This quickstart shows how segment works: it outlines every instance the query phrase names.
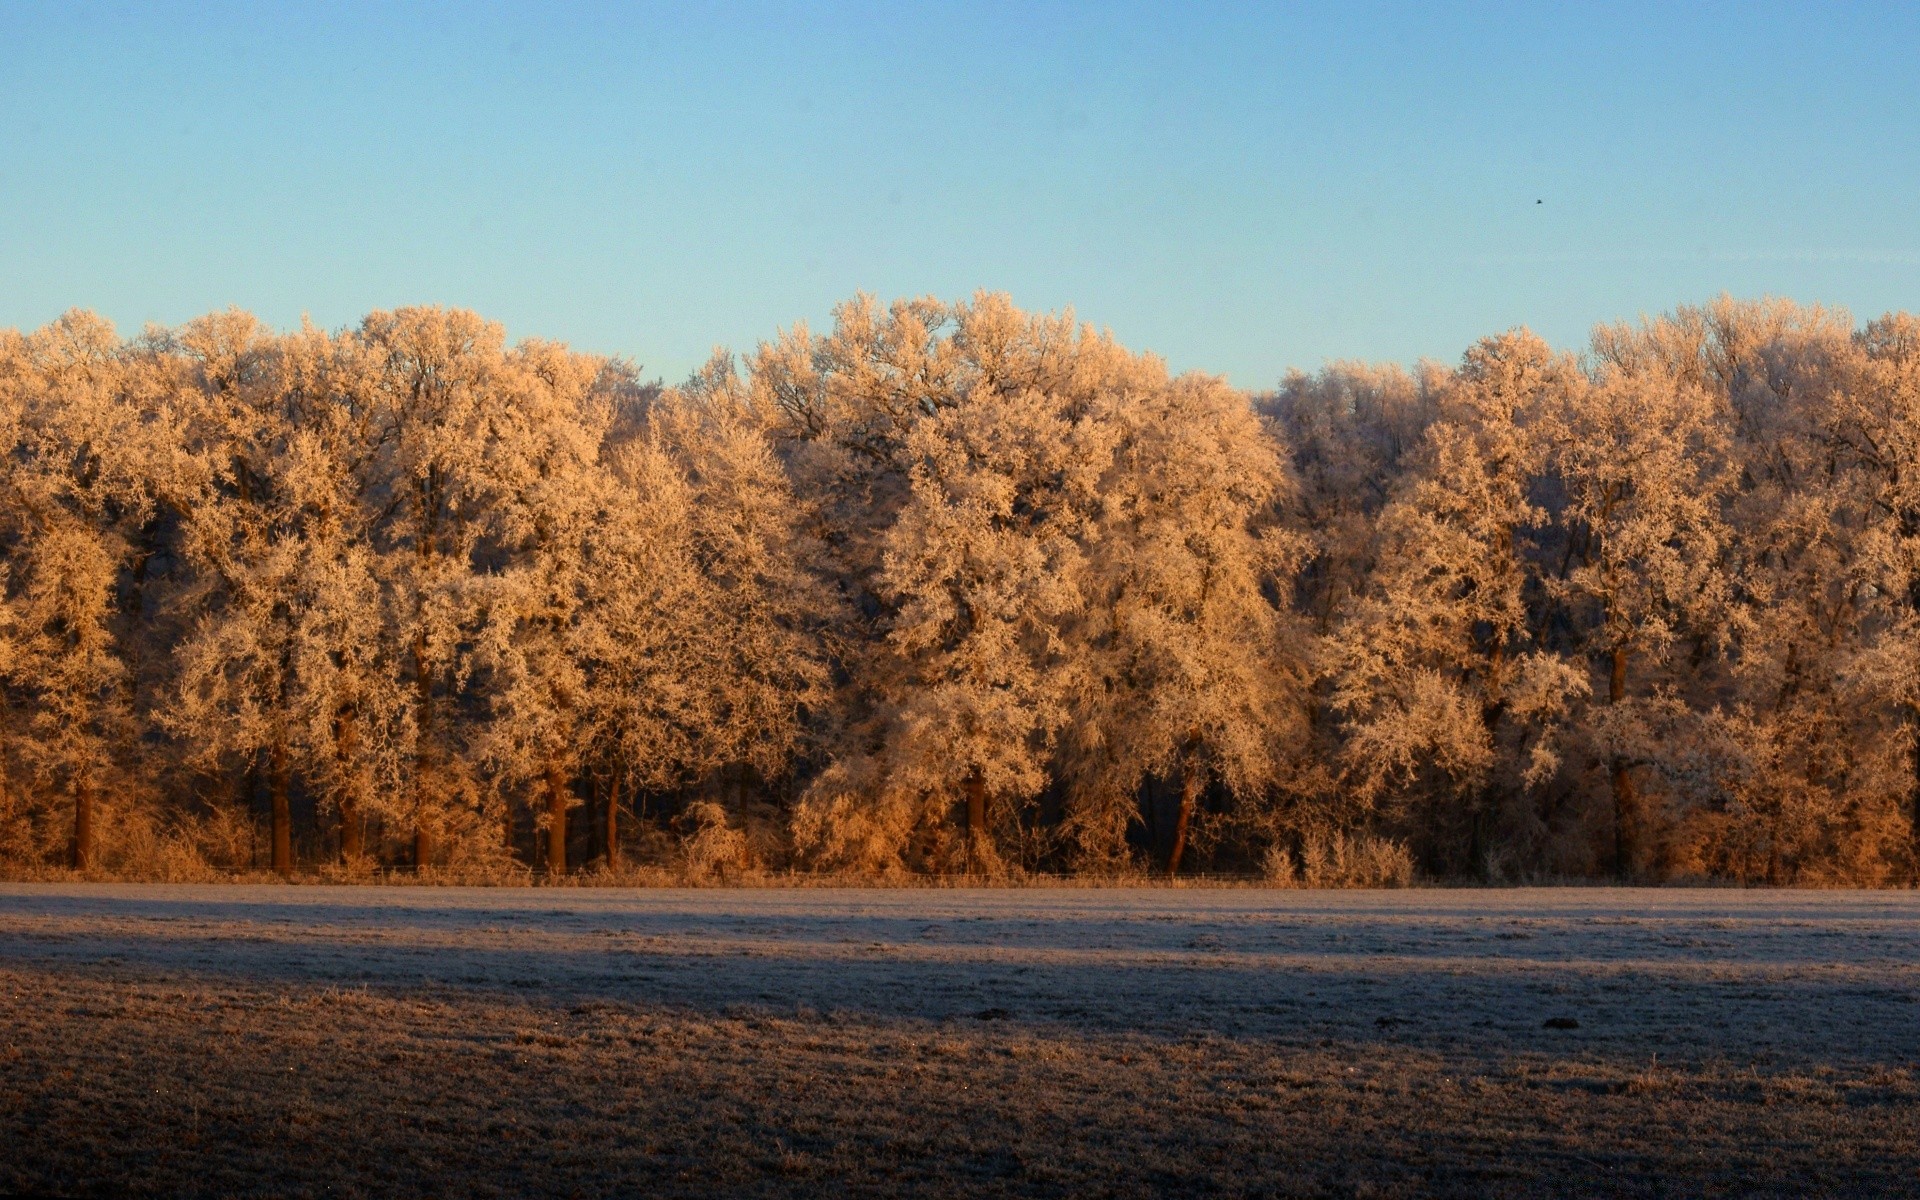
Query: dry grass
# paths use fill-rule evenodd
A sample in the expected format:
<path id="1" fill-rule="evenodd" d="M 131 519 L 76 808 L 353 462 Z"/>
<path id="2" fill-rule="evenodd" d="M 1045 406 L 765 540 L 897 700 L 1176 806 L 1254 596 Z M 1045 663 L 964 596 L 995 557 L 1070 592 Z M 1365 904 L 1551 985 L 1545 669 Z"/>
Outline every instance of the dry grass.
<path id="1" fill-rule="evenodd" d="M 1822 895 L 1763 910 L 1754 899 L 1541 893 L 1504 903 L 1469 895 L 1079 894 L 436 893 L 317 889 L 0 889 L 0 1186 L 0 1191 L 85 1195 L 598 1195 L 1363 1196 L 1909 1194 L 1920 1156 L 1920 1035 L 1911 1019 L 1920 905 Z M 1542 1031 L 1540 1013 L 1579 1013 L 1578 1031 Z"/>

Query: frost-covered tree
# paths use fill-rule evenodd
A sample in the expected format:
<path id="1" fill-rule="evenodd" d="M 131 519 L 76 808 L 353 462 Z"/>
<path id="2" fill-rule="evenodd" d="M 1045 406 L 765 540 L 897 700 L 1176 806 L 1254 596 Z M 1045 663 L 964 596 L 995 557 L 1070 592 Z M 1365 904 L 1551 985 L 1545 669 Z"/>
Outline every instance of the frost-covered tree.
<path id="1" fill-rule="evenodd" d="M 468 753 L 474 714 L 462 653 L 479 618 L 474 579 L 477 551 L 500 493 L 493 485 L 503 429 L 512 427 L 514 387 L 502 328 L 469 312 L 428 307 L 371 313 L 354 333 L 352 348 L 360 376 L 357 385 L 378 421 L 368 524 L 387 609 L 380 656 L 404 688 L 399 737 L 405 746 L 406 800 L 416 869 L 432 865 L 437 840 L 472 826 L 481 815 L 483 794 Z"/>
<path id="2" fill-rule="evenodd" d="M 747 771 L 768 782 L 784 775 L 812 746 L 828 684 L 824 635 L 840 613 L 818 569 L 821 548 L 811 530 L 810 503 L 799 495 L 777 452 L 772 431 L 776 420 L 724 356 L 717 356 L 703 370 L 647 407 L 633 448 L 645 448 L 644 470 L 651 479 L 680 481 L 691 557 L 706 617 L 697 627 L 701 640 L 694 670 L 711 694 L 703 727 L 703 753 L 681 766 L 683 776 L 724 767 Z"/>
<path id="3" fill-rule="evenodd" d="M 576 802 L 574 783 L 583 766 L 582 748 L 589 725 L 588 677 L 576 643 L 593 595 L 585 549 L 614 502 L 598 460 L 612 418 L 614 393 L 630 382 L 625 369 L 552 343 L 528 342 L 503 355 L 488 386 L 489 401 L 476 437 L 483 439 L 485 459 L 466 468 L 477 575 L 468 585 L 469 599 L 483 615 L 469 656 L 486 676 L 476 687 L 488 706 L 473 745 L 508 794 L 498 798 L 506 832 L 502 848 L 512 849 L 511 791 L 517 787 L 541 793 L 546 870 L 555 876 L 568 873 L 568 813 Z"/>
<path id="4" fill-rule="evenodd" d="M 1346 616 L 1373 569 L 1377 520 L 1433 415 L 1435 398 L 1450 375 L 1442 366 L 1424 363 L 1416 375 L 1396 365 L 1372 366 L 1362 363 L 1334 363 L 1317 373 L 1291 372 L 1276 392 L 1256 400 L 1256 409 L 1271 417 L 1290 458 L 1296 484 L 1289 504 L 1296 522 L 1311 542 L 1311 556 L 1299 574 L 1299 606 L 1323 635 Z"/>
<path id="5" fill-rule="evenodd" d="M 1335 364 L 1257 399 L 1133 351 L 1065 316 L 1036 316 L 985 293 L 966 301 L 848 302 L 825 335 L 798 326 L 735 365 L 723 354 L 679 388 L 642 385 L 624 363 L 506 336 L 474 313 L 428 308 L 374 314 L 348 330 L 275 332 L 232 310 L 126 341 L 84 312 L 0 341 L 0 846 L 8 862 L 136 869 L 202 846 L 233 862 L 233 792 L 264 793 L 270 864 L 294 870 L 305 800 L 345 862 L 501 866 L 532 816 L 549 872 L 576 869 L 575 808 L 589 799 L 594 852 L 618 867 L 626 812 L 656 823 L 625 843 L 696 873 L 790 846 L 816 866 L 876 870 L 1128 865 L 1249 861 L 1406 836 L 1435 874 L 1606 870 L 1762 880 L 1888 882 L 1920 876 L 1920 322 L 1729 298 L 1596 332 L 1585 368 L 1522 331 L 1480 341 L 1456 369 Z"/>
<path id="6" fill-rule="evenodd" d="M 3 661 L 16 705 L 19 761 L 28 769 L 24 783 L 42 795 L 65 793 L 71 802 L 70 863 L 81 870 L 94 865 L 100 797 L 107 788 L 131 795 L 139 720 L 129 662 L 129 630 L 121 615 L 139 604 L 137 590 L 160 499 L 195 486 L 178 420 L 140 347 L 122 344 L 109 324 L 89 313 L 75 312 L 24 338 L 5 342 L 0 420 L 14 439 L 6 467 L 7 646 Z"/>
<path id="7" fill-rule="evenodd" d="M 1528 555 L 1528 537 L 1548 516 L 1531 496 L 1547 457 L 1538 417 L 1582 385 L 1576 365 L 1524 329 L 1477 343 L 1438 397 L 1438 412 L 1410 469 L 1381 515 L 1379 560 L 1364 599 L 1333 637 L 1334 704 L 1347 723 L 1345 755 L 1349 784 L 1361 798 L 1396 798 L 1421 839 L 1430 864 L 1447 869 L 1482 870 L 1498 824 L 1525 819 L 1512 803 L 1527 784 L 1541 780 L 1558 766 L 1551 734 L 1587 681 L 1564 657 L 1538 646 L 1528 604 L 1538 574 Z"/>
<path id="8" fill-rule="evenodd" d="M 231 759 L 249 764 L 266 757 L 270 804 L 270 862 L 274 871 L 287 875 L 293 866 L 290 794 L 295 769 L 297 594 L 299 515 L 281 480 L 298 419 L 277 371 L 277 338 L 250 314 L 232 311 L 191 321 L 173 340 L 190 368 L 181 400 L 193 419 L 195 440 L 213 483 L 187 513 L 181 540 L 188 559 L 202 574 L 202 587 L 187 598 L 202 612 L 194 628 L 175 650 L 180 689 L 167 717 L 189 744 L 192 757 L 218 771 Z"/>
<path id="9" fill-rule="evenodd" d="M 1777 301 L 1745 303 L 1723 298 L 1642 324 L 1599 331 L 1595 347 L 1608 361 L 1689 382 L 1712 395 L 1730 441 L 1737 483 L 1725 503 L 1728 561 L 1722 582 L 1733 599 L 1717 638 L 1696 632 L 1689 657 L 1693 679 L 1680 678 L 1652 737 L 1679 804 L 1667 854 L 1676 868 L 1777 883 L 1799 878 L 1874 878 L 1884 876 L 1897 822 L 1904 737 L 1891 680 L 1878 676 L 1880 636 L 1891 616 L 1871 567 L 1874 475 L 1855 451 L 1865 397 L 1858 343 L 1844 314 Z"/>
<path id="10" fill-rule="evenodd" d="M 1022 806 L 1047 785 L 1047 761 L 1064 719 L 1076 665 L 1063 653 L 1059 628 L 1078 602 L 1085 522 L 1107 448 L 1090 415 L 1089 360 L 1110 353 L 1109 342 L 1065 318 L 1029 318 L 998 296 L 984 296 L 961 306 L 897 305 L 883 322 L 866 301 L 843 307 L 835 335 L 820 342 L 810 363 L 849 380 L 821 379 L 794 401 L 792 353 L 758 362 L 795 432 L 832 444 L 801 448 L 800 467 L 830 488 L 823 509 L 834 560 L 850 569 L 849 599 L 873 615 L 848 646 L 852 713 L 839 761 L 817 782 L 801 814 L 801 837 L 829 860 L 893 862 L 917 832 L 933 839 L 928 852 L 974 869 L 998 861 L 989 829 L 1020 822 Z M 940 814 L 958 801 L 965 837 L 956 851 L 943 848 Z"/>
<path id="11" fill-rule="evenodd" d="M 988 831 L 1022 838 L 1035 799 L 1054 785 L 1066 789 L 1068 835 L 1083 853 L 1110 862 L 1123 845 L 1142 780 L 1153 774 L 1182 780 L 1170 862 L 1177 869 L 1197 800 L 1211 777 L 1250 797 L 1272 778 L 1275 745 L 1298 715 L 1299 646 L 1281 638 L 1294 541 L 1267 527 L 1286 478 L 1285 463 L 1243 396 L 1206 377 L 1169 378 L 1165 367 L 1063 317 L 1030 317 L 996 295 L 949 307 L 898 304 L 883 317 L 866 301 L 843 307 L 833 337 L 762 349 L 758 384 L 784 414 L 798 472 L 819 482 L 831 556 L 871 624 L 850 630 L 847 740 L 801 810 L 801 836 L 832 860 L 889 861 L 917 838 L 924 854 L 977 866 L 999 857 Z M 958 807 L 965 841 L 943 850 L 941 813 Z"/>
<path id="12" fill-rule="evenodd" d="M 1732 483 L 1726 427 L 1708 392 L 1650 364 L 1617 365 L 1603 362 L 1590 386 L 1565 388 L 1540 419 L 1550 444 L 1551 474 L 1561 493 L 1557 513 L 1566 541 L 1548 589 L 1571 605 L 1581 640 L 1605 680 L 1606 708 L 1594 710 L 1587 732 L 1603 751 L 1613 803 L 1613 868 L 1623 878 L 1635 869 L 1642 816 L 1633 774 L 1635 764 L 1659 757 L 1661 748 L 1636 697 L 1634 661 L 1664 662 L 1680 636 L 1712 630 L 1725 619 L 1730 598 L 1728 535 L 1721 510 Z"/>
<path id="13" fill-rule="evenodd" d="M 1866 620 L 1869 631 L 1855 677 L 1880 701 L 1882 713 L 1898 718 L 1897 728 L 1860 721 L 1854 736 L 1906 749 L 1905 779 L 1900 786 L 1907 826 L 1907 872 L 1920 877 L 1920 318 L 1896 312 L 1869 323 L 1853 340 L 1853 354 L 1845 359 L 1841 385 L 1832 391 L 1831 439 L 1851 473 L 1861 526 L 1858 550 L 1858 602 L 1873 610 Z"/>
<path id="14" fill-rule="evenodd" d="M 1087 849 L 1117 846 L 1132 815 L 1132 799 L 1151 776 L 1180 780 L 1165 869 L 1178 873 L 1200 797 L 1216 779 L 1244 803 L 1272 788 L 1304 737 L 1310 655 L 1304 626 L 1286 608 L 1306 541 L 1278 526 L 1279 505 L 1292 485 L 1281 445 L 1258 421 L 1246 397 L 1218 380 L 1193 374 L 1170 380 L 1158 361 L 1141 358 L 1099 394 L 1089 415 L 1112 450 L 1098 485 L 1097 517 L 1085 535 L 1086 582 L 1073 621 L 1072 645 L 1084 680 L 1074 690 L 1077 794 L 1069 819 Z"/>
<path id="15" fill-rule="evenodd" d="M 502 523 L 489 541 L 508 565 L 484 583 L 490 615 L 477 655 L 488 671 L 490 757 L 509 779 L 529 780 L 545 794 L 548 870 L 566 871 L 566 817 L 579 781 L 605 786 L 599 822 L 607 864 L 618 867 L 621 791 L 673 789 L 727 763 L 743 763 L 770 775 L 783 768 L 799 745 L 802 710 L 822 672 L 809 635 L 812 579 L 791 565 L 795 515 L 790 488 L 739 382 L 719 363 L 681 389 L 649 397 L 624 367 L 575 359 L 572 387 L 552 388 L 561 373 L 556 363 L 538 370 L 560 414 L 525 405 L 526 428 L 513 436 L 523 466 L 499 475 L 500 498 L 490 508 Z M 552 440 L 558 428 L 573 433 L 564 443 Z"/>
<path id="16" fill-rule="evenodd" d="M 272 864 L 282 872 L 292 868 L 289 791 L 298 776 L 330 815 L 343 861 L 362 861 L 364 824 L 371 815 L 395 816 L 393 743 L 400 697 L 380 648 L 386 612 L 369 538 L 368 492 L 380 434 L 351 341 L 308 327 L 277 338 L 244 313 L 225 313 L 188 324 L 173 340 L 186 365 L 183 403 L 211 483 L 186 511 L 179 546 L 197 579 L 181 600 L 196 616 L 175 647 L 175 688 L 164 718 L 198 763 L 265 760 L 270 800 Z"/>
<path id="17" fill-rule="evenodd" d="M 1885 790 L 1872 781 L 1899 771 L 1884 759 L 1899 730 L 1898 717 L 1864 688 L 1861 655 L 1884 616 L 1863 562 L 1868 479 L 1836 455 L 1836 402 L 1847 392 L 1854 345 L 1845 315 L 1781 304 L 1742 305 L 1723 300 L 1706 308 L 1708 356 L 1733 417 L 1741 484 L 1730 519 L 1739 536 L 1731 703 L 1724 708 L 1731 742 L 1722 803 L 1701 805 L 1695 823 L 1710 837 L 1684 836 L 1718 872 L 1774 882 L 1820 877 L 1845 863 L 1884 832 Z"/>

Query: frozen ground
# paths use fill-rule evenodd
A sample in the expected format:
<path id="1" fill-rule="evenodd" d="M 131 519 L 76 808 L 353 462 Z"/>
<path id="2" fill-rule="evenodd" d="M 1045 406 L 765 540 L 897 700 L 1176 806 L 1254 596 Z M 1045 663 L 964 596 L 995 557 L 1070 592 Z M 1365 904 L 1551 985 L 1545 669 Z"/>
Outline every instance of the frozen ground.
<path id="1" fill-rule="evenodd" d="M 0 1191 L 364 1194 L 1084 1194 L 1912 1194 L 1920 1177 L 1920 895 L 1895 893 L 1589 889 L 1314 893 L 1243 890 L 662 890 L 33 886 L 0 886 L 0 1147 Z"/>

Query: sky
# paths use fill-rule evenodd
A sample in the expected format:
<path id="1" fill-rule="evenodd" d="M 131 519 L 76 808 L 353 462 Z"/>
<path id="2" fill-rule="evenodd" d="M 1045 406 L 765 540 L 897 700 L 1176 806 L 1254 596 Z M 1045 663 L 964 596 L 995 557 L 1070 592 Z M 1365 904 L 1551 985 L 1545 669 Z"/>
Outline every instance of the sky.
<path id="1" fill-rule="evenodd" d="M 1920 4 L 1570 5 L 768 4 L 718 5 L 60 5 L 0 0 L 0 327 L 35 328 L 73 306 L 98 310 L 128 333 L 236 304 L 278 325 L 348 326 L 368 311 L 422 302 L 475 308 L 509 330 L 630 357 L 671 383 L 723 345 L 743 352 L 801 319 L 821 329 L 840 299 L 1005 291 L 1027 309 L 1069 308 L 1134 348 L 1259 389 L 1332 359 L 1455 360 L 1472 339 L 1521 324 L 1574 349 L 1592 326 L 1729 293 L 1841 304 L 1862 319 L 1920 304 Z"/>

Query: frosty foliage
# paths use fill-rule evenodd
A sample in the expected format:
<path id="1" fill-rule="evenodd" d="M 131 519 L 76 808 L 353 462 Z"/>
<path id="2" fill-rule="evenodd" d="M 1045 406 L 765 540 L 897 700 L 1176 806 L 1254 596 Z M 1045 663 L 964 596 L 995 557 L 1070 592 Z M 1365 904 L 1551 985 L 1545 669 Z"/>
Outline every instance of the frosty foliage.
<path id="1" fill-rule="evenodd" d="M 646 383 L 632 364 L 526 340 L 469 312 L 426 307 L 374 313 L 350 329 L 276 331 L 235 310 L 127 339 L 83 311 L 28 334 L 0 330 L 0 855 L 12 871 L 73 868 L 185 879 L 210 870 L 403 867 L 481 873 L 661 870 L 718 882 L 785 868 L 881 874 L 1234 870 L 1296 886 L 1384 886 L 1432 877 L 1693 876 L 1776 882 L 1914 882 L 1920 865 L 1920 320 L 1727 299 L 1597 331 L 1579 359 L 1520 329 L 1481 340 L 1455 366 L 1336 363 L 1257 397 L 1120 346 L 1108 333 L 983 292 L 962 302 L 850 300 L 822 334 L 798 325 L 738 359 L 724 351 L 678 387 Z"/>

